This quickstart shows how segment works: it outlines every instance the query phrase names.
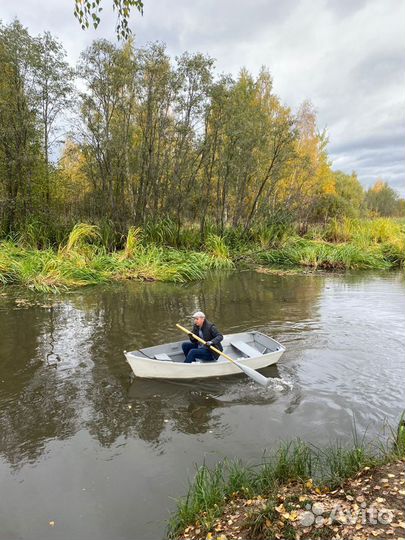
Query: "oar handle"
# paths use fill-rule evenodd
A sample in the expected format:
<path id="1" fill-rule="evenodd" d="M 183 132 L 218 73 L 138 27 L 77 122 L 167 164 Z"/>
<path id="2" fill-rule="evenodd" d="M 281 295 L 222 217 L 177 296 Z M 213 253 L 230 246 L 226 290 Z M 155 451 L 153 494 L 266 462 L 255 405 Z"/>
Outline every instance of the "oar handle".
<path id="1" fill-rule="evenodd" d="M 191 332 L 187 329 L 179 324 L 176 324 L 176 327 L 180 329 L 182 331 L 189 335 L 191 334 L 192 337 L 201 343 L 207 345 L 207 342 L 203 340 L 203 339 Z M 211 346 L 207 346 L 216 353 L 223 356 L 231 362 L 235 364 L 234 360 L 229 356 L 212 345 Z"/>

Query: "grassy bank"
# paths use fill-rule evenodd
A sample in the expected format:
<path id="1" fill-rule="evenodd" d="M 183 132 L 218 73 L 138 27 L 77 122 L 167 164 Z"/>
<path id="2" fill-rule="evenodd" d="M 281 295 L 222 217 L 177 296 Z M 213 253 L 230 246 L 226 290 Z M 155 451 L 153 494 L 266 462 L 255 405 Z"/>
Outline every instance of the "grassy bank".
<path id="1" fill-rule="evenodd" d="M 283 445 L 271 455 L 267 456 L 259 466 L 247 466 L 238 461 L 222 461 L 212 469 L 205 466 L 199 468 L 186 497 L 179 500 L 177 509 L 170 521 L 168 533 L 170 538 L 300 538 L 303 532 L 296 529 L 296 522 L 308 506 L 320 498 L 325 505 L 329 496 L 346 494 L 342 487 L 362 471 L 372 471 L 403 459 L 405 454 L 405 438 L 395 438 L 385 446 L 373 446 L 357 441 L 350 447 L 344 447 L 339 444 L 325 448 L 318 448 L 299 440 Z M 325 538 L 334 535 L 325 521 L 325 529 L 315 532 L 310 530 L 310 537 Z M 349 488 L 347 492 L 348 500 L 355 501 Z M 375 488 L 371 494 L 377 497 L 382 494 Z M 399 488 L 404 493 L 403 476 Z M 401 505 L 404 498 L 398 497 Z"/>
<path id="2" fill-rule="evenodd" d="M 405 225 L 401 221 L 389 219 L 379 219 L 371 221 L 347 220 L 331 223 L 324 227 L 313 227 L 303 236 L 298 236 L 293 226 L 282 226 L 253 229 L 248 233 L 235 229 L 228 229 L 220 236 L 213 231 L 202 241 L 198 234 L 198 228 L 191 226 L 177 233 L 171 222 L 130 229 L 120 249 L 111 249 L 108 235 L 101 229 L 93 225 L 83 224 L 76 225 L 68 237 L 60 246 L 38 249 L 34 234 L 0 242 L 0 284 L 16 284 L 26 286 L 34 290 L 46 292 L 126 279 L 184 282 L 203 278 L 211 269 L 230 269 L 241 264 L 333 270 L 360 269 L 386 269 L 403 267 L 405 255 Z"/>

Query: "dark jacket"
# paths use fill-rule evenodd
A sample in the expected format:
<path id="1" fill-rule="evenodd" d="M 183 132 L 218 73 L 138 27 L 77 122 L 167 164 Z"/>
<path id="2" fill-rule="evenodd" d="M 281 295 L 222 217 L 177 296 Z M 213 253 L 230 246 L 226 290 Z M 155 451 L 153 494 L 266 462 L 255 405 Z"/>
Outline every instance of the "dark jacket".
<path id="1" fill-rule="evenodd" d="M 218 330 L 215 325 L 206 319 L 205 319 L 203 324 L 201 328 L 203 336 L 204 341 L 211 341 L 214 347 L 221 351 L 223 350 L 222 346 L 220 342 L 223 340 L 223 336 Z M 194 324 L 192 330 L 195 335 L 199 336 L 199 327 Z M 210 349 L 214 357 L 217 359 L 219 355 Z M 190 341 L 193 343 L 199 343 L 194 338 L 190 337 Z"/>

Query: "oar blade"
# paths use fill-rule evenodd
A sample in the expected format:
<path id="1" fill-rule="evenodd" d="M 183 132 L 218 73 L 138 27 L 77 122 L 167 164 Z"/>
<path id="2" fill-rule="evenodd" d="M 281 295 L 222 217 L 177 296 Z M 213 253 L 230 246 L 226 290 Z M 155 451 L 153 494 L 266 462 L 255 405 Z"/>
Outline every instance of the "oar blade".
<path id="1" fill-rule="evenodd" d="M 237 366 L 248 376 L 256 382 L 261 385 L 267 388 L 270 382 L 270 379 L 264 376 L 255 370 L 245 365 L 240 363 L 241 362 L 234 361 Z"/>

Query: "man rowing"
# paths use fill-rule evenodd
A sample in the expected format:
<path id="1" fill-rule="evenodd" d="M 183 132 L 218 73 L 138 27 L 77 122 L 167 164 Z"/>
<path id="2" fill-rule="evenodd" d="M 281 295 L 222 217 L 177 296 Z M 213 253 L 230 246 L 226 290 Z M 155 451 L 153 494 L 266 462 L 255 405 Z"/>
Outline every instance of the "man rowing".
<path id="1" fill-rule="evenodd" d="M 190 342 L 182 342 L 182 349 L 185 356 L 185 363 L 191 363 L 197 360 L 212 361 L 216 361 L 220 355 L 209 348 L 213 346 L 222 352 L 223 349 L 221 343 L 223 336 L 218 330 L 215 325 L 206 319 L 205 315 L 202 311 L 198 311 L 193 314 L 194 324 L 192 329 L 192 333 L 198 336 L 206 342 L 206 345 L 200 343 L 189 333 Z"/>

